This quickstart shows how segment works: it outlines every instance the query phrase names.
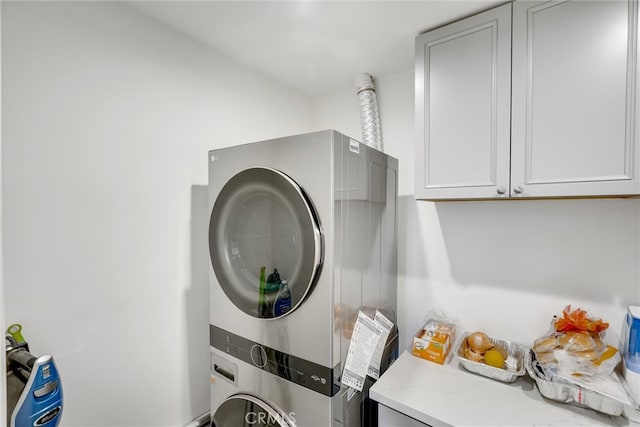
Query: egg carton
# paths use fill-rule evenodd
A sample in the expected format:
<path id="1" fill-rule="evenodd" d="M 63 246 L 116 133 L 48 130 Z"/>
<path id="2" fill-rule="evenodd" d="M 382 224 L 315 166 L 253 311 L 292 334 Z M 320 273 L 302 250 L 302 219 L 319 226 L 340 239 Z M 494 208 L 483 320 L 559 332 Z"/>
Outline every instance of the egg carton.
<path id="1" fill-rule="evenodd" d="M 455 353 L 460 365 L 464 367 L 467 371 L 499 381 L 507 383 L 512 383 L 525 374 L 526 370 L 526 360 L 528 356 L 528 348 L 518 343 L 492 338 L 490 340 L 494 346 L 501 349 L 507 354 L 504 369 L 491 366 L 484 363 L 470 360 L 465 357 L 465 350 L 467 346 L 467 340 L 468 332 L 462 338 Z"/>

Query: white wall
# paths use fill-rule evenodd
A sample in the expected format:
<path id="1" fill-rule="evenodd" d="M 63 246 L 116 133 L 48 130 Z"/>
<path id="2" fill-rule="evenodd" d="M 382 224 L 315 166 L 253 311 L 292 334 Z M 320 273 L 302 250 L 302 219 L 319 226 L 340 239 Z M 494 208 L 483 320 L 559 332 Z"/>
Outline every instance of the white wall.
<path id="1" fill-rule="evenodd" d="M 311 127 L 312 100 L 277 85 L 116 2 L 2 2 L 2 121 L 3 125 L 2 168 L 6 321 L 21 323 L 32 352 L 53 354 L 62 376 L 65 398 L 62 426 L 182 426 L 209 409 L 207 195 L 207 151 L 213 148 L 306 131 Z"/>
<path id="2" fill-rule="evenodd" d="M 529 343 L 545 332 L 553 315 L 560 314 L 565 305 L 570 304 L 589 310 L 611 322 L 606 339 L 616 345 L 626 305 L 640 304 L 640 199 L 545 200 L 492 202 L 430 202 L 414 200 L 414 137 L 413 70 L 392 75 L 379 77 L 375 81 L 380 110 L 385 151 L 399 159 L 399 323 L 402 338 L 401 347 L 408 346 L 412 335 L 421 326 L 425 316 L 434 306 L 442 308 L 466 329 L 483 330 L 497 337 Z M 345 88 L 314 99 L 314 128 L 334 127 L 358 139 L 361 134 L 358 102 L 353 88 Z"/>
<path id="3" fill-rule="evenodd" d="M 3 248 L 2 229 L 2 137 L 0 134 L 0 331 L 4 333 L 5 329 L 5 312 L 4 289 L 3 259 L 2 252 Z M 6 395 L 6 359 L 5 352 L 0 351 L 0 422 L 6 419 L 6 404 L 7 400 Z M 2 43 L 1 31 L 2 27 L 2 3 L 0 3 L 0 47 Z M 0 104 L 0 129 L 2 129 L 2 107 Z M 2 61 L 0 56 L 0 81 L 2 81 Z M 2 97 L 2 87 L 0 83 L 0 100 Z"/>

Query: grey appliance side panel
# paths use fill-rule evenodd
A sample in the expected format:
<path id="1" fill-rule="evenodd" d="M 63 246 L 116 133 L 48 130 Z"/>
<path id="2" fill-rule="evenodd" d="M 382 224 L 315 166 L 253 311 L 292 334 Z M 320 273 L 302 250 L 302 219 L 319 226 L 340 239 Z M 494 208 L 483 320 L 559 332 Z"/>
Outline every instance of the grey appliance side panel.
<path id="1" fill-rule="evenodd" d="M 367 262 L 363 271 L 363 298 L 362 305 L 366 307 L 374 307 L 380 310 L 393 321 L 396 322 L 397 256 L 396 218 L 397 204 L 397 161 L 388 155 L 367 147 L 366 167 L 367 185 L 367 197 L 365 201 L 365 220 L 367 224 L 364 237 L 367 242 L 366 246 L 368 251 Z"/>
<path id="2" fill-rule="evenodd" d="M 380 271 L 382 279 L 381 288 L 381 299 L 383 303 L 382 307 L 394 314 L 393 320 L 397 325 L 397 288 L 398 266 L 397 256 L 398 246 L 397 220 L 398 188 L 398 160 L 392 157 L 385 156 L 386 168 L 383 172 L 384 176 L 381 178 L 386 180 L 385 193 L 386 191 L 386 198 L 380 224 L 381 228 L 381 262 Z"/>
<path id="3" fill-rule="evenodd" d="M 377 308 L 393 321 L 397 322 L 397 175 L 398 163 L 396 159 L 344 136 L 341 145 L 335 144 L 336 150 L 335 156 L 336 170 L 334 174 L 336 183 L 334 213 L 336 227 L 334 235 L 335 269 L 336 329 L 340 331 L 339 344 L 340 361 L 345 361 L 353 326 L 359 309 L 373 317 Z"/>
<path id="4" fill-rule="evenodd" d="M 333 204 L 332 208 L 333 216 L 332 243 L 332 247 L 330 251 L 333 257 L 332 262 L 333 267 L 332 276 L 333 279 L 331 292 L 332 308 L 332 363 L 336 364 L 342 361 L 341 356 L 341 344 L 342 336 L 346 315 L 342 301 L 342 286 L 343 254 L 342 248 L 343 246 L 344 223 L 342 213 L 342 209 L 344 172 L 343 139 L 342 135 L 336 135 L 333 142 L 333 148 L 332 152 L 333 160 L 333 168 L 332 172 L 333 186 Z M 340 378 L 336 378 L 336 384 Z"/>

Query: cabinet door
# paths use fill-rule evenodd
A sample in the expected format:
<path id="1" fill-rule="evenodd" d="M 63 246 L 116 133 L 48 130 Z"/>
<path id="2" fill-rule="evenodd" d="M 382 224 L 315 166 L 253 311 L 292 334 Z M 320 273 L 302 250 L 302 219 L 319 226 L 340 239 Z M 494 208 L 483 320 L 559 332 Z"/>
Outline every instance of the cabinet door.
<path id="1" fill-rule="evenodd" d="M 416 199 L 486 198 L 508 196 L 509 180 L 511 28 L 511 3 L 499 7 L 426 33 L 416 37 L 416 74 L 415 78 L 417 142 L 416 149 Z"/>
<path id="2" fill-rule="evenodd" d="M 419 421 L 409 417 L 386 406 L 378 403 L 378 425 L 381 426 L 408 427 L 428 427 L 427 424 L 422 423 Z"/>
<path id="3" fill-rule="evenodd" d="M 640 193 L 640 149 L 638 142 L 638 5 L 636 1 L 613 1 L 515 2 L 513 8 L 512 141 L 511 190 L 516 195 L 537 197 L 622 195 Z"/>

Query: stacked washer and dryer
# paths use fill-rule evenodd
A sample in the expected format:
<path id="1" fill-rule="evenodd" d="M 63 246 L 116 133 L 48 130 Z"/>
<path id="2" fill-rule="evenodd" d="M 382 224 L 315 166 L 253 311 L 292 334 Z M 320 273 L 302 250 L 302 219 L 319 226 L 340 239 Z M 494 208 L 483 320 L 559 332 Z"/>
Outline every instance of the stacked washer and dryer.
<path id="1" fill-rule="evenodd" d="M 396 222 L 397 200 L 397 160 L 335 131 L 327 130 L 209 151 L 209 199 L 210 209 L 209 244 L 211 261 L 210 280 L 211 422 L 215 427 L 259 426 L 353 426 L 376 425 L 376 409 L 367 396 L 372 380 L 368 378 L 361 393 L 342 385 L 340 380 L 358 311 L 373 315 L 377 309 L 395 322 L 396 316 L 397 253 Z M 398 356 L 398 336 L 396 328 L 386 341 L 381 372 Z"/>

